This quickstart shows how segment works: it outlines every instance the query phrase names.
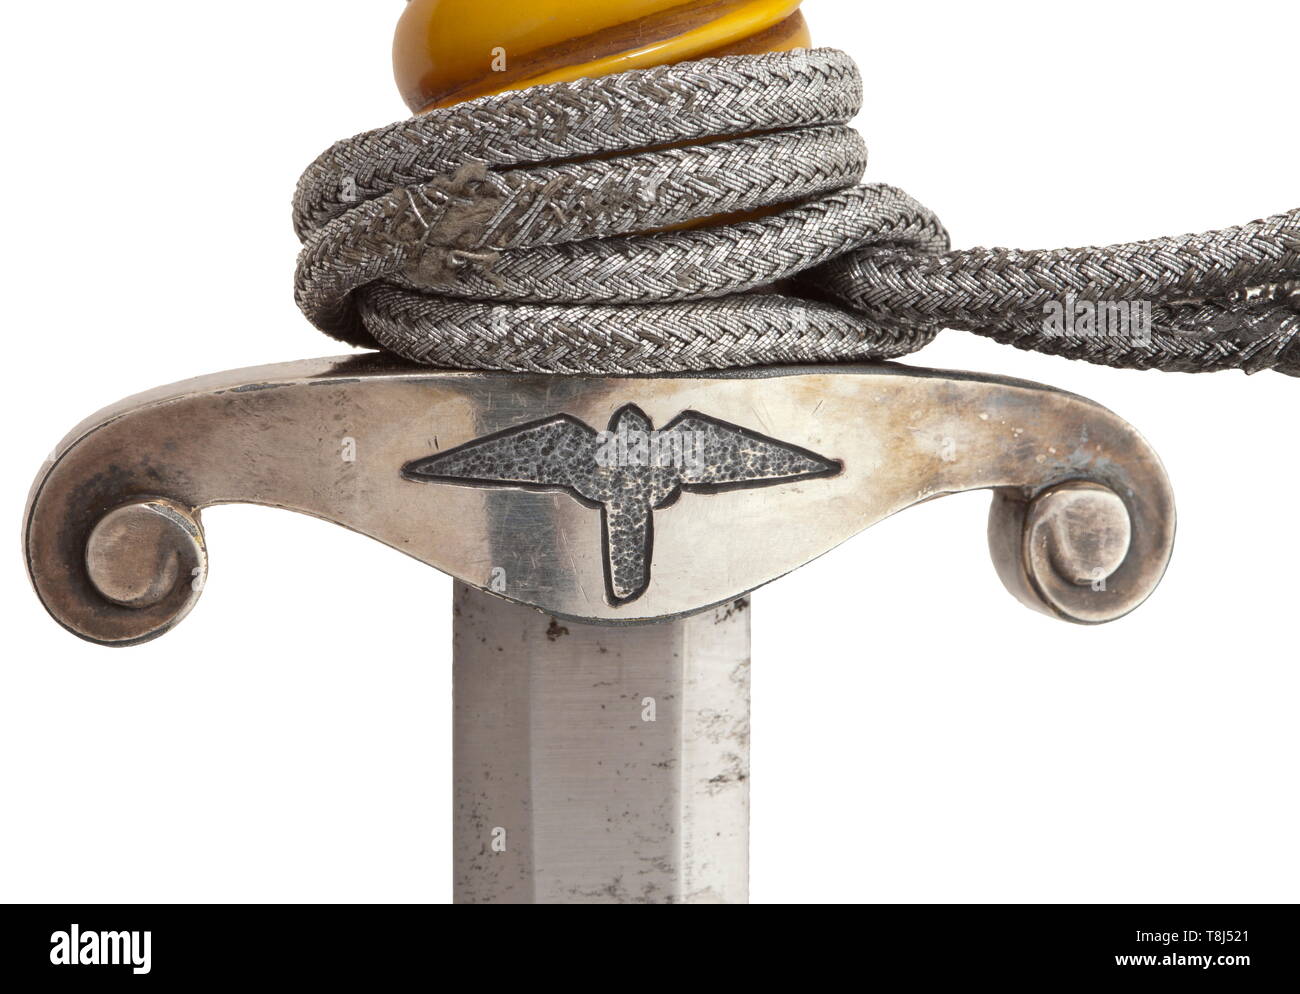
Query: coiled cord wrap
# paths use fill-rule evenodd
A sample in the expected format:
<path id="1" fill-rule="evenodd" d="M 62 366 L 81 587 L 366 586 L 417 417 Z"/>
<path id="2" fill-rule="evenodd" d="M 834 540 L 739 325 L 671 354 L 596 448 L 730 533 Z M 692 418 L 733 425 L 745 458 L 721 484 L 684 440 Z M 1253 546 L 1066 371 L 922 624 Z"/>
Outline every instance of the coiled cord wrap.
<path id="1" fill-rule="evenodd" d="M 948 235 L 934 214 L 895 187 L 859 184 L 868 158 L 860 136 L 846 125 L 862 104 L 861 76 L 844 52 L 821 49 L 704 60 L 488 96 L 341 141 L 317 158 L 300 179 L 294 203 L 294 225 L 303 244 L 294 285 L 298 304 L 315 326 L 344 341 L 387 349 L 414 361 L 444 367 L 563 373 L 628 374 L 895 358 L 916 351 L 945 327 L 962 328 L 1021 347 L 1117 366 L 1187 371 L 1276 369 L 1300 376 L 1300 210 L 1222 231 L 1098 248 L 1026 252 L 1002 249 L 950 251 Z M 1052 329 L 1044 313 L 1078 304 L 1142 303 L 1142 333 L 1099 333 L 1092 323 Z"/>

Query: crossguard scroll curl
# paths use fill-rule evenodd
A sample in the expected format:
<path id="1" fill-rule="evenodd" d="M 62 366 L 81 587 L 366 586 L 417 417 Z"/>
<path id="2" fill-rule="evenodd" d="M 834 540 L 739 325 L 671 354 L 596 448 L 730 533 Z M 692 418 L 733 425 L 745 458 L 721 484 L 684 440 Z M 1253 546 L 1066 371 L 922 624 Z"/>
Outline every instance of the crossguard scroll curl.
<path id="1" fill-rule="evenodd" d="M 26 562 L 38 596 L 58 622 L 82 638 L 117 646 L 164 633 L 193 606 L 206 576 L 207 556 L 199 514 L 204 507 L 233 501 L 275 506 L 321 517 L 375 538 L 480 589 L 577 622 L 620 624 L 684 616 L 739 596 L 823 554 L 882 518 L 932 497 L 979 488 L 995 491 L 989 539 L 1001 579 L 1025 603 L 1067 620 L 1089 624 L 1113 620 L 1138 606 L 1159 583 L 1172 549 L 1175 508 L 1158 457 L 1129 424 L 1083 398 L 1022 381 L 883 365 L 782 369 L 656 377 L 567 377 L 430 370 L 377 356 L 298 362 L 218 374 L 133 397 L 85 421 L 61 445 L 34 484 L 23 533 Z"/>

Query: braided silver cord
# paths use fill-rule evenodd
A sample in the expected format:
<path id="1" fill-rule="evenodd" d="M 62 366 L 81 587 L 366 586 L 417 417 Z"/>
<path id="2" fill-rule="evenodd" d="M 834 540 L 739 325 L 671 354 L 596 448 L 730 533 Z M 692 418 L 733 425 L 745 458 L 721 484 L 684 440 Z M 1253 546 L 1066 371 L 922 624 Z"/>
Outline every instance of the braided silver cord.
<path id="1" fill-rule="evenodd" d="M 1286 350 L 1296 345 L 1300 331 L 1300 313 L 1283 298 L 1284 285 L 1274 284 L 1273 292 L 1248 294 L 1237 287 L 1262 290 L 1272 276 L 1300 270 L 1300 212 L 1295 212 L 1220 231 L 1097 248 L 1023 252 L 1005 249 L 975 249 L 929 256 L 890 250 L 848 252 L 828 265 L 815 277 L 841 303 L 875 316 L 969 330 L 1024 348 L 1117 366 L 1187 372 L 1237 368 L 1253 371 L 1280 365 L 1294 372 L 1300 349 L 1295 349 L 1286 367 Z M 1144 340 L 1122 337 L 1050 337 L 1044 333 L 1043 305 L 1068 298 L 1098 301 L 1144 300 L 1152 303 L 1151 333 Z"/>
<path id="2" fill-rule="evenodd" d="M 892 186 L 857 186 L 866 165 L 865 148 L 847 124 L 861 103 L 861 78 L 843 52 L 819 50 L 706 60 L 486 97 L 339 142 L 316 160 L 299 181 L 293 220 L 304 243 L 295 284 L 298 304 L 317 327 L 347 341 L 383 347 L 414 360 L 439 366 L 570 373 L 646 373 L 758 365 L 894 358 L 921 348 L 943 327 L 964 328 L 1021 347 L 1121 366 L 1189 371 L 1274 368 L 1300 375 L 1300 210 L 1229 230 L 1094 249 L 1024 252 L 1002 249 L 949 252 L 947 233 L 928 210 Z M 1046 333 L 1044 307 L 1064 300 L 1145 301 L 1153 319 L 1141 338 Z"/>

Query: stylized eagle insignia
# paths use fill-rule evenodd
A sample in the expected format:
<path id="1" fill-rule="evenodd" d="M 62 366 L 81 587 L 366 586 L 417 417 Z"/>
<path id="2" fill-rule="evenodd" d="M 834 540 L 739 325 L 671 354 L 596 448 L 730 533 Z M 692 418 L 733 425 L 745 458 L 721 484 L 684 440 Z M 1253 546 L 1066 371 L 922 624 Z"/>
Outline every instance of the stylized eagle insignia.
<path id="1" fill-rule="evenodd" d="M 616 411 L 606 432 L 599 432 L 574 417 L 562 414 L 495 433 L 439 454 L 408 462 L 401 470 L 406 480 L 565 493 L 586 506 L 601 510 L 607 596 L 613 606 L 631 602 L 643 594 L 649 583 L 653 544 L 653 511 L 674 503 L 684 493 L 708 494 L 837 475 L 843 464 L 806 450 L 693 411 L 684 411 L 662 429 L 655 431 L 649 418 L 633 404 Z"/>

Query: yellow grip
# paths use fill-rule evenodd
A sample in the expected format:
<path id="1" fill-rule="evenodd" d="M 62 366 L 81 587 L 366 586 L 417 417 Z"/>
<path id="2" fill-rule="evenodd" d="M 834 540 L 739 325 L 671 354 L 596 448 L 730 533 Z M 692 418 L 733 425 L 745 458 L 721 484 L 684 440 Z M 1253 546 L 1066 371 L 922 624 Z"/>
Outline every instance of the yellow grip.
<path id="1" fill-rule="evenodd" d="M 493 93 L 720 55 L 778 51 L 810 47 L 810 36 L 796 0 L 483 0 L 410 0 L 398 23 L 393 49 L 394 73 L 404 101 L 416 113 Z"/>

